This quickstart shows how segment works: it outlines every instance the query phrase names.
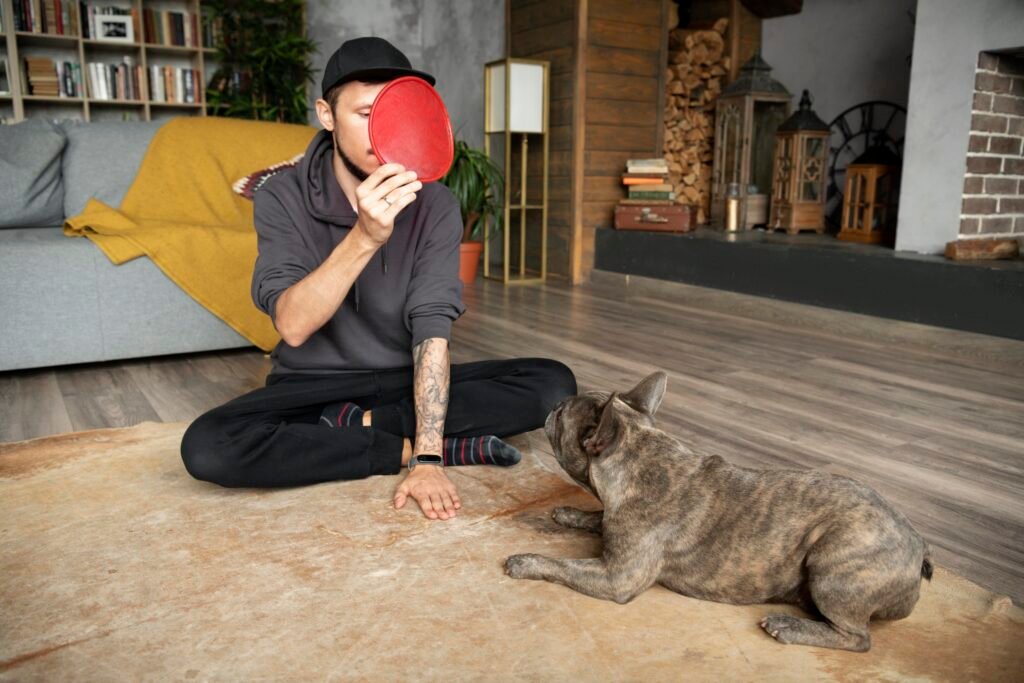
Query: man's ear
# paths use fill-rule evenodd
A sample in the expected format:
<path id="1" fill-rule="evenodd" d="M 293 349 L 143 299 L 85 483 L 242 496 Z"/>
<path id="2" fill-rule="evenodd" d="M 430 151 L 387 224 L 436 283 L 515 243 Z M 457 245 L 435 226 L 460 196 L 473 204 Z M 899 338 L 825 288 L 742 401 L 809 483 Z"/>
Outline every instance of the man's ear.
<path id="1" fill-rule="evenodd" d="M 582 442 L 587 454 L 592 457 L 599 457 L 613 445 L 617 439 L 620 429 L 620 418 L 616 404 L 619 399 L 617 394 L 613 393 L 602 409 L 598 424 L 593 433 Z"/>
<path id="2" fill-rule="evenodd" d="M 667 374 L 661 371 L 657 371 L 648 376 L 629 392 L 622 397 L 623 401 L 638 411 L 653 417 L 661 403 L 667 386 Z"/>
<path id="3" fill-rule="evenodd" d="M 334 114 L 331 110 L 329 102 L 322 98 L 318 98 L 315 103 L 315 108 L 318 119 L 324 129 L 332 132 L 335 124 L 334 118 Z"/>

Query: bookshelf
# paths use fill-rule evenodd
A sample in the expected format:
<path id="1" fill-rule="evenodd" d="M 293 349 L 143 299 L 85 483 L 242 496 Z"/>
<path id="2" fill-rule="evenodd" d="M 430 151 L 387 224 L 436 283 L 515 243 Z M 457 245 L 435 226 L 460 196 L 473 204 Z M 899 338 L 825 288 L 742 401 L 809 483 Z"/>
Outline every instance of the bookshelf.
<path id="1" fill-rule="evenodd" d="M 121 119 L 145 121 L 181 115 L 206 116 L 205 93 L 207 66 L 213 62 L 216 51 L 211 47 L 203 47 L 202 0 L 89 0 L 86 4 L 93 7 L 115 7 L 127 11 L 134 11 L 135 21 L 130 13 L 122 22 L 132 24 L 133 41 L 126 42 L 84 37 L 83 25 L 89 21 L 79 0 L 63 1 L 62 25 L 69 19 L 71 25 L 62 27 L 68 35 L 16 30 L 14 6 L 25 2 L 44 15 L 48 0 L 0 0 L 2 27 L 0 31 L 0 61 L 6 61 L 9 94 L 0 94 L 0 119 L 9 124 L 37 115 L 59 118 L 80 118 L 85 121 Z M 82 97 L 31 94 L 26 79 L 25 59 L 48 58 L 55 62 L 77 64 Z M 195 47 L 146 42 L 152 36 L 145 26 L 148 12 L 184 12 L 196 15 L 196 22 L 188 31 L 195 34 Z M 131 99 L 116 99 L 103 97 L 97 78 L 90 78 L 90 63 L 113 64 L 122 63 L 130 58 L 131 66 L 123 72 L 139 66 L 138 86 Z M 195 70 L 194 102 L 158 101 L 151 96 L 152 67 Z M 178 85 L 163 81 L 152 85 L 165 91 Z M 161 29 L 166 34 L 172 27 L 165 24 Z M 56 17 L 52 14 L 48 16 L 52 24 Z M 123 91 L 128 90 L 122 79 Z"/>

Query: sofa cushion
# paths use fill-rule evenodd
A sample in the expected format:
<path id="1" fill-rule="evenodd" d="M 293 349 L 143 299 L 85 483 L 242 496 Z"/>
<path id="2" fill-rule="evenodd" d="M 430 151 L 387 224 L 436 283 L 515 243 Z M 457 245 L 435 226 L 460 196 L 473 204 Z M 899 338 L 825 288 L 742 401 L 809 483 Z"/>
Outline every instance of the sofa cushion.
<path id="1" fill-rule="evenodd" d="M 61 225 L 64 214 L 64 188 L 61 175 L 61 156 L 66 144 L 66 137 L 62 129 L 45 118 L 34 117 L 17 124 L 0 126 L 0 228 L 20 228 Z"/>
<path id="2" fill-rule="evenodd" d="M 61 227 L 0 230 L 0 320 L 4 320 L 4 333 L 0 335 L 0 372 L 38 367 L 251 346 L 249 342 L 181 290 L 148 258 L 139 258 L 116 266 L 89 239 L 64 237 Z"/>
<path id="3" fill-rule="evenodd" d="M 157 131 L 166 121 L 144 122 L 105 121 L 89 123 L 69 120 L 61 123 L 69 141 L 63 157 L 64 191 L 63 212 L 66 217 L 75 216 L 83 211 L 88 200 L 93 197 L 115 208 L 119 207 L 137 172 L 150 142 Z"/>

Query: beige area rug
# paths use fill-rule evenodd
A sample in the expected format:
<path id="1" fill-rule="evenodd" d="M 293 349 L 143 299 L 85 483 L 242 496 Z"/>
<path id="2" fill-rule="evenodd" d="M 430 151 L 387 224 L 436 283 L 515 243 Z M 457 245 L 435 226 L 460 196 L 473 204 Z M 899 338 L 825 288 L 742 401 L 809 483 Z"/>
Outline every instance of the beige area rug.
<path id="1" fill-rule="evenodd" d="M 549 510 L 558 503 L 594 507 L 596 502 L 561 476 L 539 431 L 514 441 L 527 452 L 522 464 L 511 470 L 481 467 L 452 470 L 466 507 L 456 521 L 430 523 L 411 509 L 396 512 L 389 506 L 396 476 L 278 491 L 226 490 L 191 480 L 182 468 L 177 449 L 185 425 L 146 423 L 133 428 L 93 431 L 0 446 L 0 679 L 7 680 L 507 680 L 838 680 L 1019 680 L 1024 668 L 1024 609 L 940 568 L 909 620 L 874 625 L 872 651 L 856 654 L 777 644 L 756 625 L 765 613 L 797 610 L 768 606 L 739 607 L 701 602 L 654 587 L 626 607 L 589 598 L 556 584 L 508 579 L 501 570 L 505 556 L 521 551 L 580 557 L 596 554 L 598 541 L 581 532 L 564 530 L 550 521 Z"/>

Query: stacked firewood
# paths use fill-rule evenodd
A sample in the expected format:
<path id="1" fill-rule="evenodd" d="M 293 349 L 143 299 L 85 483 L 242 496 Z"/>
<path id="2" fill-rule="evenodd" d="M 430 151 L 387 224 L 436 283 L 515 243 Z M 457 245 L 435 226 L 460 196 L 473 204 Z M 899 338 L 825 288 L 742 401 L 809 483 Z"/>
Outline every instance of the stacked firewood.
<path id="1" fill-rule="evenodd" d="M 691 205 L 695 224 L 707 223 L 710 209 L 715 105 L 730 67 L 730 59 L 725 54 L 724 34 L 729 20 L 722 17 L 709 29 L 675 29 L 670 33 L 668 70 L 666 76 L 664 157 L 668 163 L 676 203 Z"/>

